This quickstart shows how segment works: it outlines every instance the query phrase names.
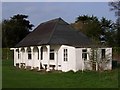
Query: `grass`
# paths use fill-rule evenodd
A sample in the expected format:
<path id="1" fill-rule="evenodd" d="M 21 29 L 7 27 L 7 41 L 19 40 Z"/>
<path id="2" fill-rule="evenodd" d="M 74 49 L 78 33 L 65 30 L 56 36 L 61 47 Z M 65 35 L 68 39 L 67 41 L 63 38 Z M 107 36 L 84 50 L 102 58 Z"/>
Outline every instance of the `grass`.
<path id="1" fill-rule="evenodd" d="M 47 73 L 32 71 L 22 69 L 18 69 L 15 67 L 13 67 L 13 63 L 12 60 L 3 60 L 2 65 L 3 63 L 3 68 L 2 75 L 3 73 L 2 82 L 3 88 L 117 88 L 118 86 L 118 74 L 117 70 L 107 71 L 102 72 L 86 71 L 82 73 L 81 71 L 75 72 L 77 73 L 72 72 L 60 73 L 57 72 Z"/>

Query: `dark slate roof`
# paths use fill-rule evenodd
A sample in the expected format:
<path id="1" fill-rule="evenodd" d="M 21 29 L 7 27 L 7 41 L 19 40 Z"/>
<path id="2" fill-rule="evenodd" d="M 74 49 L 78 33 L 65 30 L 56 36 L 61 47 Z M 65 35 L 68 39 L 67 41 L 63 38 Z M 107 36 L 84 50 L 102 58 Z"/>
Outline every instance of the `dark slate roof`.
<path id="1" fill-rule="evenodd" d="M 78 47 L 83 47 L 87 46 L 87 47 L 92 45 L 92 41 L 85 35 L 79 31 L 77 30 L 76 30 L 66 22 L 62 19 L 60 18 L 56 18 L 58 19 L 54 19 L 40 24 L 36 29 L 26 36 L 23 40 L 18 43 L 15 47 L 33 46 L 44 45 L 68 45 Z"/>

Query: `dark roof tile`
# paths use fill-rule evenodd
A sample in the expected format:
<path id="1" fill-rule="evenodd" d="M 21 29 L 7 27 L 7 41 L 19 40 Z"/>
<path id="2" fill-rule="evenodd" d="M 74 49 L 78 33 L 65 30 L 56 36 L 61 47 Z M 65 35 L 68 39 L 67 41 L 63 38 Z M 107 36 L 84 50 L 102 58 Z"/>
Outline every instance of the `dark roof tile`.
<path id="1" fill-rule="evenodd" d="M 54 44 L 59 45 L 69 45 L 77 47 L 90 46 L 92 45 L 92 41 L 85 35 L 79 31 L 77 30 L 76 30 L 66 22 L 60 18 L 56 18 L 58 19 L 54 19 L 43 23 L 38 26 L 34 31 L 29 34 L 21 41 L 16 45 L 16 47 L 31 46 L 41 45 L 45 45 L 49 44 L 51 45 L 53 44 L 56 45 Z"/>

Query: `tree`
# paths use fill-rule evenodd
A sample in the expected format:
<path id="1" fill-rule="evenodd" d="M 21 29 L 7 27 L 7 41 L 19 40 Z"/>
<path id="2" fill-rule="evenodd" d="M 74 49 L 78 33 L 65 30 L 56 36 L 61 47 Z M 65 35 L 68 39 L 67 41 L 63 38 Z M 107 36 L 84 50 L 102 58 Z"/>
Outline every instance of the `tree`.
<path id="1" fill-rule="evenodd" d="M 106 67 L 107 69 L 107 64 L 111 63 L 110 62 L 111 57 L 111 53 L 107 53 L 104 58 L 99 57 L 101 56 L 101 49 L 95 48 L 91 48 L 90 52 L 88 52 L 88 55 L 90 60 L 86 62 L 89 63 L 93 70 L 103 71 Z M 107 52 L 108 52 L 108 51 L 107 50 Z"/>
<path id="2" fill-rule="evenodd" d="M 16 15 L 15 15 L 9 19 L 3 21 L 2 24 L 2 47 L 13 47 L 19 42 L 28 34 L 30 33 L 29 30 L 31 30 L 33 26 L 32 23 L 31 25 L 29 20 L 27 20 L 28 16 L 26 15 L 22 15 L 18 14 Z"/>
<path id="3" fill-rule="evenodd" d="M 108 46 L 115 46 L 116 44 L 116 39 L 115 41 L 116 36 L 115 25 L 111 20 L 107 20 L 106 18 L 102 17 L 102 19 L 100 19 L 101 30 L 101 34 L 103 37 L 101 39 L 106 42 Z"/>
<path id="4" fill-rule="evenodd" d="M 110 10 L 113 11 L 115 11 L 115 15 L 117 18 L 116 22 L 117 36 L 117 43 L 119 48 L 120 46 L 120 36 L 119 38 L 120 32 L 120 1 L 118 0 L 114 2 L 109 2 L 109 6 L 111 6 Z"/>
<path id="5" fill-rule="evenodd" d="M 111 46 L 115 45 L 116 40 L 115 39 L 116 35 L 115 37 L 116 33 L 114 27 L 115 29 L 115 27 L 114 23 L 110 20 L 105 19 L 107 18 L 102 17 L 102 19 L 98 20 L 98 19 L 97 17 L 92 15 L 93 16 L 84 15 L 82 16 L 80 16 L 76 18 L 76 20 L 74 24 L 72 24 L 73 26 L 74 27 L 82 32 L 92 39 L 95 43 L 102 44 L 106 45 Z"/>
<path id="6" fill-rule="evenodd" d="M 97 17 L 92 15 L 93 16 L 84 15 L 82 16 L 80 16 L 76 18 L 75 24 L 73 24 L 74 27 L 82 32 L 92 39 L 94 41 L 98 43 L 99 42 L 99 38 L 101 31 L 101 29 L 99 21 Z"/>
<path id="7" fill-rule="evenodd" d="M 2 24 L 0 21 L 0 41 L 2 42 Z M 0 42 L 0 47 L 2 47 L 2 43 L 1 43 Z"/>

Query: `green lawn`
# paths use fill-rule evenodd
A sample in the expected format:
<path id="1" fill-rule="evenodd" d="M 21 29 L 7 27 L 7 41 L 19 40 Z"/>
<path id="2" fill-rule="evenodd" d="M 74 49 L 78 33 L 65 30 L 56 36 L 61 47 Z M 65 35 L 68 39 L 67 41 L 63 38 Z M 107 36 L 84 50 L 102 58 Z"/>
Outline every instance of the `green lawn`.
<path id="1" fill-rule="evenodd" d="M 51 72 L 53 73 L 47 73 L 32 71 L 14 68 L 12 64 L 13 63 L 12 60 L 3 60 L 3 69 L 2 73 L 3 75 L 2 80 L 3 88 L 117 88 L 118 86 L 118 73 L 117 69 L 112 71 L 98 72 L 89 71 L 83 72 L 83 73 L 79 71 L 80 72 L 75 73 L 71 72 L 61 73 Z"/>

